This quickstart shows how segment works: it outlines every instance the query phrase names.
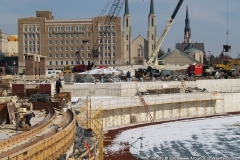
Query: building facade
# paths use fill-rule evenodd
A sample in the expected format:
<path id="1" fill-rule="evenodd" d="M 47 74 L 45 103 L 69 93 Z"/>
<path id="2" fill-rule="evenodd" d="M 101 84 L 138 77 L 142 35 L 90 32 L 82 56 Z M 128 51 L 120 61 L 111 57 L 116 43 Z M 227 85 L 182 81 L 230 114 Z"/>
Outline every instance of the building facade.
<path id="1" fill-rule="evenodd" d="M 2 53 L 7 52 L 8 38 L 7 39 L 8 35 L 7 34 L 2 32 L 2 29 L 0 29 L 0 51 L 4 52 Z"/>
<path id="2" fill-rule="evenodd" d="M 19 41 L 18 45 L 19 53 L 19 73 L 24 72 L 25 64 L 24 54 L 29 53 L 44 56 L 46 57 L 46 70 L 62 70 L 64 65 L 71 65 L 73 68 L 76 64 L 76 52 L 79 51 L 81 58 L 82 63 L 86 64 L 90 60 L 91 62 L 91 51 L 94 46 L 98 45 L 100 54 L 95 63 L 95 65 L 121 65 L 121 18 L 119 17 L 116 18 L 116 22 L 112 22 L 109 27 L 104 24 L 106 18 L 102 17 L 97 17 L 86 19 L 76 19 L 60 20 L 54 19 L 54 17 L 50 11 L 36 11 L 36 17 L 31 17 L 18 19 L 18 35 Z M 104 32 L 107 28 L 108 32 Z"/>
<path id="3" fill-rule="evenodd" d="M 147 39 L 140 35 L 134 39 L 132 37 L 131 22 L 131 18 L 129 10 L 128 0 L 125 0 L 125 10 L 123 18 L 123 22 L 122 43 L 122 47 L 123 63 L 124 65 L 129 64 L 133 65 L 136 64 L 143 64 L 143 60 L 148 60 L 155 48 L 155 45 L 157 41 L 156 18 L 156 16 L 154 10 L 154 1 L 152 0 L 150 2 L 150 11 L 148 17 L 148 24 Z"/>

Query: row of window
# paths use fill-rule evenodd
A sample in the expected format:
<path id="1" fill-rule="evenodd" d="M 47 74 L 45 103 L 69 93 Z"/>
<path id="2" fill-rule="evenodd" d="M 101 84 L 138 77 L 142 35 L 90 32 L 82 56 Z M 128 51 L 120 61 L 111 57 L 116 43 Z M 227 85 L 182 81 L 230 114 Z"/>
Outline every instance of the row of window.
<path id="1" fill-rule="evenodd" d="M 25 45 L 35 45 L 35 44 L 39 45 L 40 44 L 39 41 L 25 41 Z"/>
<path id="2" fill-rule="evenodd" d="M 50 65 L 70 65 L 70 64 L 72 65 L 74 65 L 74 61 L 70 61 L 70 63 L 67 61 L 53 61 L 55 62 L 49 61 L 49 65 L 52 66 Z M 115 61 L 104 61 L 104 64 L 115 64 Z M 99 61 L 100 64 L 103 64 L 103 61 Z M 84 61 L 81 62 L 84 63 Z"/>
<path id="3" fill-rule="evenodd" d="M 24 34 L 24 38 L 27 38 L 25 39 L 30 38 L 39 38 L 40 36 L 37 32 L 37 34 L 32 33 L 34 34 Z"/>
<path id="4" fill-rule="evenodd" d="M 59 40 L 54 40 L 54 44 L 57 45 L 58 45 L 58 43 L 61 45 L 65 44 L 64 43 L 64 41 L 66 45 L 70 44 L 73 45 L 74 44 L 74 40 L 67 40 L 63 41 L 65 40 L 61 40 L 57 41 Z M 87 42 L 85 43 L 90 44 L 90 40 L 85 40 L 87 41 L 82 40 L 80 41 L 82 45 L 83 43 Z M 48 43 L 50 46 L 52 44 L 52 40 L 49 40 Z M 78 44 L 79 44 L 79 40 L 75 40 L 75 43 Z"/>
<path id="5" fill-rule="evenodd" d="M 70 33 L 72 34 L 68 33 L 62 34 L 64 33 L 57 34 L 53 34 L 49 33 L 48 36 L 48 38 L 52 38 L 52 34 L 54 38 L 63 38 L 65 34 L 65 38 L 71 37 L 69 38 L 74 38 L 74 35 L 77 39 L 80 35 L 81 38 L 84 38 L 84 33 L 75 33 L 77 34 Z M 90 33 L 88 31 L 87 36 L 88 39 L 90 37 Z"/>
<path id="6" fill-rule="evenodd" d="M 62 54 L 55 54 L 55 58 L 58 58 L 58 56 L 61 58 L 69 58 L 69 54 L 70 55 L 70 58 L 74 58 L 74 54 L 72 52 L 71 54 L 65 53 L 67 54 L 60 53 Z M 111 57 L 112 54 L 112 57 L 115 57 L 115 53 L 110 54 L 112 53 L 105 53 L 104 56 L 107 57 Z M 81 52 L 81 56 L 83 59 L 85 54 L 83 52 L 82 54 Z M 87 57 L 90 57 L 92 55 L 89 53 L 88 52 Z M 52 54 L 49 54 L 49 58 L 52 58 Z M 103 54 L 101 52 L 99 56 L 102 57 Z"/>
<path id="7" fill-rule="evenodd" d="M 99 30 L 115 30 L 115 26 L 114 25 L 112 26 L 99 26 Z"/>
<path id="8" fill-rule="evenodd" d="M 24 51 L 25 52 L 35 52 L 36 50 L 36 48 L 34 47 L 31 48 L 30 46 L 29 48 L 25 48 Z M 37 46 L 37 52 L 41 51 L 40 50 L 39 46 L 38 48 Z"/>
<path id="9" fill-rule="evenodd" d="M 74 29 L 74 27 L 72 26 L 55 26 L 53 27 L 49 26 L 48 29 L 48 31 L 52 31 L 52 30 L 56 31 L 84 31 L 84 27 L 82 26 L 75 26 L 75 30 Z M 90 31 L 90 26 L 85 27 L 87 28 L 87 31 Z"/>
<path id="10" fill-rule="evenodd" d="M 55 46 L 54 51 L 69 51 L 70 49 L 70 51 L 79 51 L 79 47 L 77 46 L 75 49 L 75 50 L 74 49 L 74 47 L 56 47 Z M 110 47 L 112 46 L 105 46 L 105 47 L 100 46 L 99 49 L 101 52 L 103 49 L 104 48 L 104 50 L 111 50 L 112 47 L 113 52 L 115 50 L 115 46 Z M 81 51 L 82 51 L 86 50 L 84 49 L 85 47 L 83 46 L 80 47 Z M 86 49 L 87 47 L 87 51 L 90 51 L 91 50 L 90 46 L 87 46 Z M 52 47 L 49 47 L 49 52 L 52 52 Z"/>
<path id="11" fill-rule="evenodd" d="M 31 32 L 40 31 L 40 28 L 38 27 L 24 27 L 24 31 L 27 32 L 27 31 Z"/>

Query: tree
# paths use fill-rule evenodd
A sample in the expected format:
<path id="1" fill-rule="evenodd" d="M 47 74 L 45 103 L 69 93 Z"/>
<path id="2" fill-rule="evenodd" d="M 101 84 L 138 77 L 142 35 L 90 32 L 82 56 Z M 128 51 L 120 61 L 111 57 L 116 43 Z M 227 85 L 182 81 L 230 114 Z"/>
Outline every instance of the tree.
<path id="1" fill-rule="evenodd" d="M 158 58 L 164 55 L 165 54 L 167 53 L 161 48 L 160 47 L 158 54 Z"/>

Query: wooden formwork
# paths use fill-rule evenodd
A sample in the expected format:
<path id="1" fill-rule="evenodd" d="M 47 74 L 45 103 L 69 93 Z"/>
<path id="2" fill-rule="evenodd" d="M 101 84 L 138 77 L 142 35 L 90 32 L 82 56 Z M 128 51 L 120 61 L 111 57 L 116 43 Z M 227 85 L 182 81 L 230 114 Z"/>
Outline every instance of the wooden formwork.
<path id="1" fill-rule="evenodd" d="M 69 111 L 67 116 L 71 115 L 71 120 L 66 127 L 61 130 L 57 133 L 56 130 L 52 130 L 52 131 L 42 136 L 36 137 L 36 140 L 31 142 L 26 146 L 21 146 L 21 149 L 15 150 L 16 149 L 12 150 L 15 152 L 10 152 L 11 154 L 6 155 L 5 153 L 3 158 L 0 153 L 0 159 L 3 160 L 15 160 L 19 159 L 23 160 L 26 159 L 31 160 L 42 159 L 55 160 L 57 159 L 68 150 L 73 145 L 76 134 L 76 122 L 75 115 L 76 114 L 71 111 Z M 27 136 L 31 136 L 33 134 L 34 130 L 30 130 L 30 131 L 25 132 L 24 136 L 27 137 Z M 24 138 L 23 135 L 18 135 L 20 136 L 15 136 L 15 139 L 21 140 Z M 37 129 L 42 126 L 39 126 L 35 129 Z"/>

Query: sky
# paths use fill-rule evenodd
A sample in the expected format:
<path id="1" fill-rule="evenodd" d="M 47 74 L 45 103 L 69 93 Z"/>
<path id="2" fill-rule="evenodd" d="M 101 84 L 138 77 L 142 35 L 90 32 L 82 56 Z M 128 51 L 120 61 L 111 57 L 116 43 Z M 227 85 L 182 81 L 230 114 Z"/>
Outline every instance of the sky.
<path id="1" fill-rule="evenodd" d="M 175 49 L 175 43 L 183 42 L 186 12 L 186 6 L 188 5 L 190 21 L 190 25 L 192 33 L 192 42 L 205 43 L 205 50 L 207 54 L 219 55 L 223 50 L 223 45 L 228 44 L 232 46 L 231 52 L 225 53 L 225 54 L 235 58 L 240 54 L 240 24 L 239 17 L 240 13 L 239 8 L 240 4 L 240 0 L 184 0 L 184 1 L 179 11 L 171 28 L 163 42 L 161 48 L 166 51 L 168 48 Z M 55 19 L 67 19 L 90 18 L 102 15 L 105 6 L 109 0 L 1 0 L 0 11 L 0 28 L 5 33 L 9 35 L 17 35 L 17 24 L 19 18 L 35 17 L 36 13 L 36 10 L 47 10 L 52 12 Z M 129 0 L 129 9 L 131 17 L 133 40 L 140 34 L 145 38 L 147 38 L 148 15 L 150 10 L 150 0 Z M 156 19 L 157 17 L 157 22 L 158 40 L 162 32 L 177 4 L 179 0 L 154 0 Z M 124 13 L 124 4 L 121 11 L 118 15 L 122 17 Z M 104 13 L 108 14 L 110 7 Z M 229 33 L 227 37 L 227 29 Z"/>

